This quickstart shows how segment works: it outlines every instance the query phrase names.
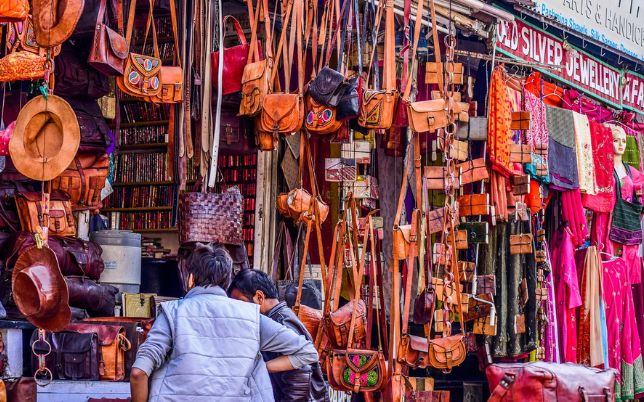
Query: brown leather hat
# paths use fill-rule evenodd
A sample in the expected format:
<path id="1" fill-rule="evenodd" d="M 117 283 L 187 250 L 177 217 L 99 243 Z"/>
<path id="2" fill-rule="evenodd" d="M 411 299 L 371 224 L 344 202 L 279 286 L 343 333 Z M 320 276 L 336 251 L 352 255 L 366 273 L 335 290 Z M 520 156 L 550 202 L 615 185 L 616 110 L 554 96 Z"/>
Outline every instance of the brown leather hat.
<path id="1" fill-rule="evenodd" d="M 69 304 L 69 295 L 67 286 L 58 264 L 55 254 L 47 247 L 39 248 L 32 246 L 19 256 L 15 264 L 12 276 L 12 288 L 15 302 L 19 309 L 31 323 L 40 328 L 52 331 L 61 330 L 70 323 L 71 311 Z"/>
<path id="2" fill-rule="evenodd" d="M 39 45 L 46 48 L 60 45 L 70 37 L 74 31 L 82 13 L 84 8 L 84 0 L 32 0 L 32 6 L 33 24 L 36 41 Z"/>
<path id="3" fill-rule="evenodd" d="M 47 100 L 42 96 L 38 96 L 29 101 L 20 111 L 16 121 L 16 126 L 9 145 L 9 152 L 14 166 L 22 174 L 34 180 L 47 181 L 56 177 L 64 171 L 74 159 L 80 143 L 80 127 L 75 113 L 69 104 L 63 99 L 54 95 L 49 95 Z"/>

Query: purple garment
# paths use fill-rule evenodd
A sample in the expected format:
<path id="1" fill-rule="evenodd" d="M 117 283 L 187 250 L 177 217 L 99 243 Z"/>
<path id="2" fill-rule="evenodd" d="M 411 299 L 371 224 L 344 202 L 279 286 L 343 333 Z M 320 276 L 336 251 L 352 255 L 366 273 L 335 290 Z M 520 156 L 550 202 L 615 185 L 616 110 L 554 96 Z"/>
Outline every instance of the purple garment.
<path id="1" fill-rule="evenodd" d="M 558 325 L 556 313 L 556 303 L 555 292 L 552 273 L 544 277 L 544 283 L 548 290 L 548 298 L 544 304 L 545 311 L 547 318 L 547 322 L 545 325 L 545 332 L 542 339 L 545 355 L 545 361 L 547 362 L 560 363 L 560 353 L 559 340 L 557 336 L 558 330 Z M 544 241 L 544 248 L 546 252 L 548 264 L 552 267 L 550 251 L 548 245 Z"/>
<path id="2" fill-rule="evenodd" d="M 575 145 L 573 113 L 569 110 L 550 106 L 546 106 L 547 123 L 549 135 L 548 166 L 551 178 L 552 185 L 561 188 L 569 190 L 579 188 L 577 161 Z"/>

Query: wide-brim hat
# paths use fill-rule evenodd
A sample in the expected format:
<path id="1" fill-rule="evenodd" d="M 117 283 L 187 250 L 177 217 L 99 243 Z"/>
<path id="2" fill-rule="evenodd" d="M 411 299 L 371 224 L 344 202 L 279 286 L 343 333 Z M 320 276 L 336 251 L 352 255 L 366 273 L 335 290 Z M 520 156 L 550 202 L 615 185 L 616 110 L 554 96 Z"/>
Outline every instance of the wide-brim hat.
<path id="1" fill-rule="evenodd" d="M 39 46 L 47 48 L 53 47 L 61 44 L 67 40 L 73 33 L 84 9 L 84 0 L 68 0 L 64 1 L 42 0 L 32 0 L 32 11 L 34 32 L 36 41 Z M 64 8 L 60 7 L 62 2 Z"/>
<path id="2" fill-rule="evenodd" d="M 38 96 L 29 101 L 20 111 L 17 118 L 15 128 L 9 144 L 9 153 L 16 169 L 25 176 L 31 179 L 41 181 L 48 181 L 60 175 L 70 164 L 74 159 L 80 143 L 80 127 L 75 113 L 71 106 L 63 99 L 54 95 L 48 95 L 47 99 L 42 96 Z"/>
<path id="3" fill-rule="evenodd" d="M 15 302 L 21 313 L 33 324 L 39 328 L 52 331 L 60 331 L 69 324 L 71 316 L 68 288 L 59 267 L 57 259 L 53 251 L 46 247 L 39 248 L 33 245 L 20 255 L 15 264 L 12 275 L 12 289 Z"/>

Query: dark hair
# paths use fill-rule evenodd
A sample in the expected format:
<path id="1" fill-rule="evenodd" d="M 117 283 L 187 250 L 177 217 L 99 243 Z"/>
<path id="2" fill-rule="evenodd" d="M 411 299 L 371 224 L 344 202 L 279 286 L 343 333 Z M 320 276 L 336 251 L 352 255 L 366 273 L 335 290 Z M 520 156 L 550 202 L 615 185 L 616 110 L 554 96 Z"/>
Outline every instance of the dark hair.
<path id="1" fill-rule="evenodd" d="M 207 287 L 212 286 L 218 286 L 224 289 L 228 287 L 231 281 L 232 271 L 232 260 L 229 254 L 225 248 L 217 245 L 213 246 L 201 244 L 197 244 L 194 250 L 188 258 L 186 266 L 188 273 L 194 275 L 195 286 Z"/>
<path id="2" fill-rule="evenodd" d="M 262 291 L 267 299 L 278 299 L 278 290 L 275 284 L 265 272 L 247 269 L 239 272 L 233 280 L 228 290 L 229 295 L 235 288 L 247 298 L 252 298 L 258 290 Z"/>

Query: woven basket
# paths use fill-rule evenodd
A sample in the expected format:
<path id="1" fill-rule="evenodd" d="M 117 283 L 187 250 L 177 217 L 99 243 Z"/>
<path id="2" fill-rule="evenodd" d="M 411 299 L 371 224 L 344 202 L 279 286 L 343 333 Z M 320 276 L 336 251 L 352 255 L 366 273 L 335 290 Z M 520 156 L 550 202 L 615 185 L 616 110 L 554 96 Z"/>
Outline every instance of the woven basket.
<path id="1" fill-rule="evenodd" d="M 222 193 L 185 192 L 180 195 L 179 204 L 179 234 L 181 243 L 194 242 L 212 242 L 226 244 L 243 245 L 242 226 L 242 211 L 243 198 L 237 187 L 233 187 Z"/>

